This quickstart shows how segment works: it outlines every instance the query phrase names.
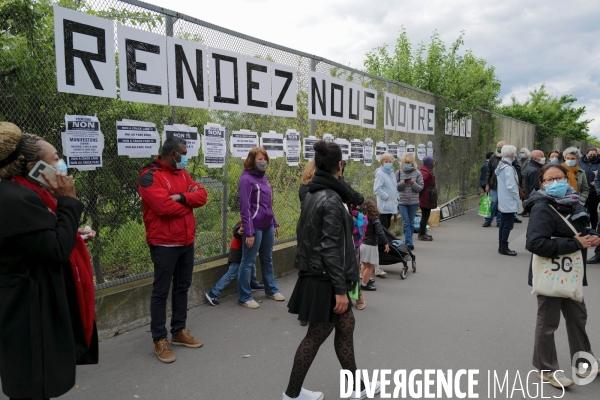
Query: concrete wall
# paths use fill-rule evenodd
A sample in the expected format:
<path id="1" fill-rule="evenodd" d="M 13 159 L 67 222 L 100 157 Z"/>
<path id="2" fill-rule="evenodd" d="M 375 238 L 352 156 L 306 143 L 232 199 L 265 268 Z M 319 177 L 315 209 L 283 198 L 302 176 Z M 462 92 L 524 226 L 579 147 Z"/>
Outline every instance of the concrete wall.
<path id="1" fill-rule="evenodd" d="M 96 292 L 96 308 L 99 338 L 103 340 L 150 323 L 150 301 L 153 278 L 141 280 L 105 289 Z M 211 262 L 195 266 L 193 274 L 193 282 L 189 292 L 189 299 L 188 308 L 196 307 L 207 302 L 205 295 L 223 275 L 228 269 L 227 259 L 221 259 Z M 274 247 L 273 256 L 275 271 L 275 277 L 280 277 L 295 271 L 293 266 L 296 250 L 296 242 L 289 242 Z M 236 291 L 236 280 L 227 287 L 222 295 L 227 295 Z M 170 305 L 171 301 L 169 296 L 167 303 L 167 311 L 170 315 Z M 257 259 L 258 274 L 260 277 L 260 263 Z"/>

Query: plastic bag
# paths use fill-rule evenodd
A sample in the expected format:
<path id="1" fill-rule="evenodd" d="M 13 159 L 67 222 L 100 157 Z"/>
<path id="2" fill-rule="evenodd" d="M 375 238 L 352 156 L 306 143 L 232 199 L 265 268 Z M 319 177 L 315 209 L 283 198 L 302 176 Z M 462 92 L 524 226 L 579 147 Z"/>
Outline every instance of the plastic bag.
<path id="1" fill-rule="evenodd" d="M 487 218 L 491 217 L 492 211 L 492 206 L 493 200 L 489 194 L 487 194 L 480 199 L 478 215 Z"/>

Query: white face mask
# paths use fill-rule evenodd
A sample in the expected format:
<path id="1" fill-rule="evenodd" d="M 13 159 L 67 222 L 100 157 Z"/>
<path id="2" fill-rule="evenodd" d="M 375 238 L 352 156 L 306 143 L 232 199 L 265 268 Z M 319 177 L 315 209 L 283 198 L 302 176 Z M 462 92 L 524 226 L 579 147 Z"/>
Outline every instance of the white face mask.
<path id="1" fill-rule="evenodd" d="M 544 157 L 540 158 L 539 163 L 542 165 L 544 165 L 546 161 L 546 159 L 547 158 Z"/>

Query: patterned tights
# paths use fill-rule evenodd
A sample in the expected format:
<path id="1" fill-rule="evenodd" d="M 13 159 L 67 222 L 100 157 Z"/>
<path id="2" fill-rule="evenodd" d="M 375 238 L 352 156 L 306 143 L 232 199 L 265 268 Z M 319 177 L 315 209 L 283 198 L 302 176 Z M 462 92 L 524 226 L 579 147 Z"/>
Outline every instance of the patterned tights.
<path id="1" fill-rule="evenodd" d="M 350 306 L 345 313 L 339 316 L 338 322 L 334 324 L 316 323 L 310 323 L 305 337 L 301 342 L 296 352 L 288 386 L 286 392 L 287 397 L 295 398 L 299 396 L 304 381 L 310 367 L 321 345 L 328 337 L 335 328 L 334 345 L 337 356 L 342 368 L 353 372 L 356 371 L 356 365 L 354 353 L 353 338 L 353 334 L 355 323 L 355 319 Z"/>

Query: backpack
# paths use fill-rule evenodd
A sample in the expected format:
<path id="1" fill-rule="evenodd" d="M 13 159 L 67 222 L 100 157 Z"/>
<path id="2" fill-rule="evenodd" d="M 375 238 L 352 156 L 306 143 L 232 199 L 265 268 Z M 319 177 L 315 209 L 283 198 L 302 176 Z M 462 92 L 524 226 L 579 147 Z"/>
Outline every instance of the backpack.
<path id="1" fill-rule="evenodd" d="M 353 240 L 355 248 L 359 247 L 362 243 L 365 236 L 368 223 L 368 217 L 357 210 L 353 210 L 352 215 L 354 223 L 353 236 Z"/>

